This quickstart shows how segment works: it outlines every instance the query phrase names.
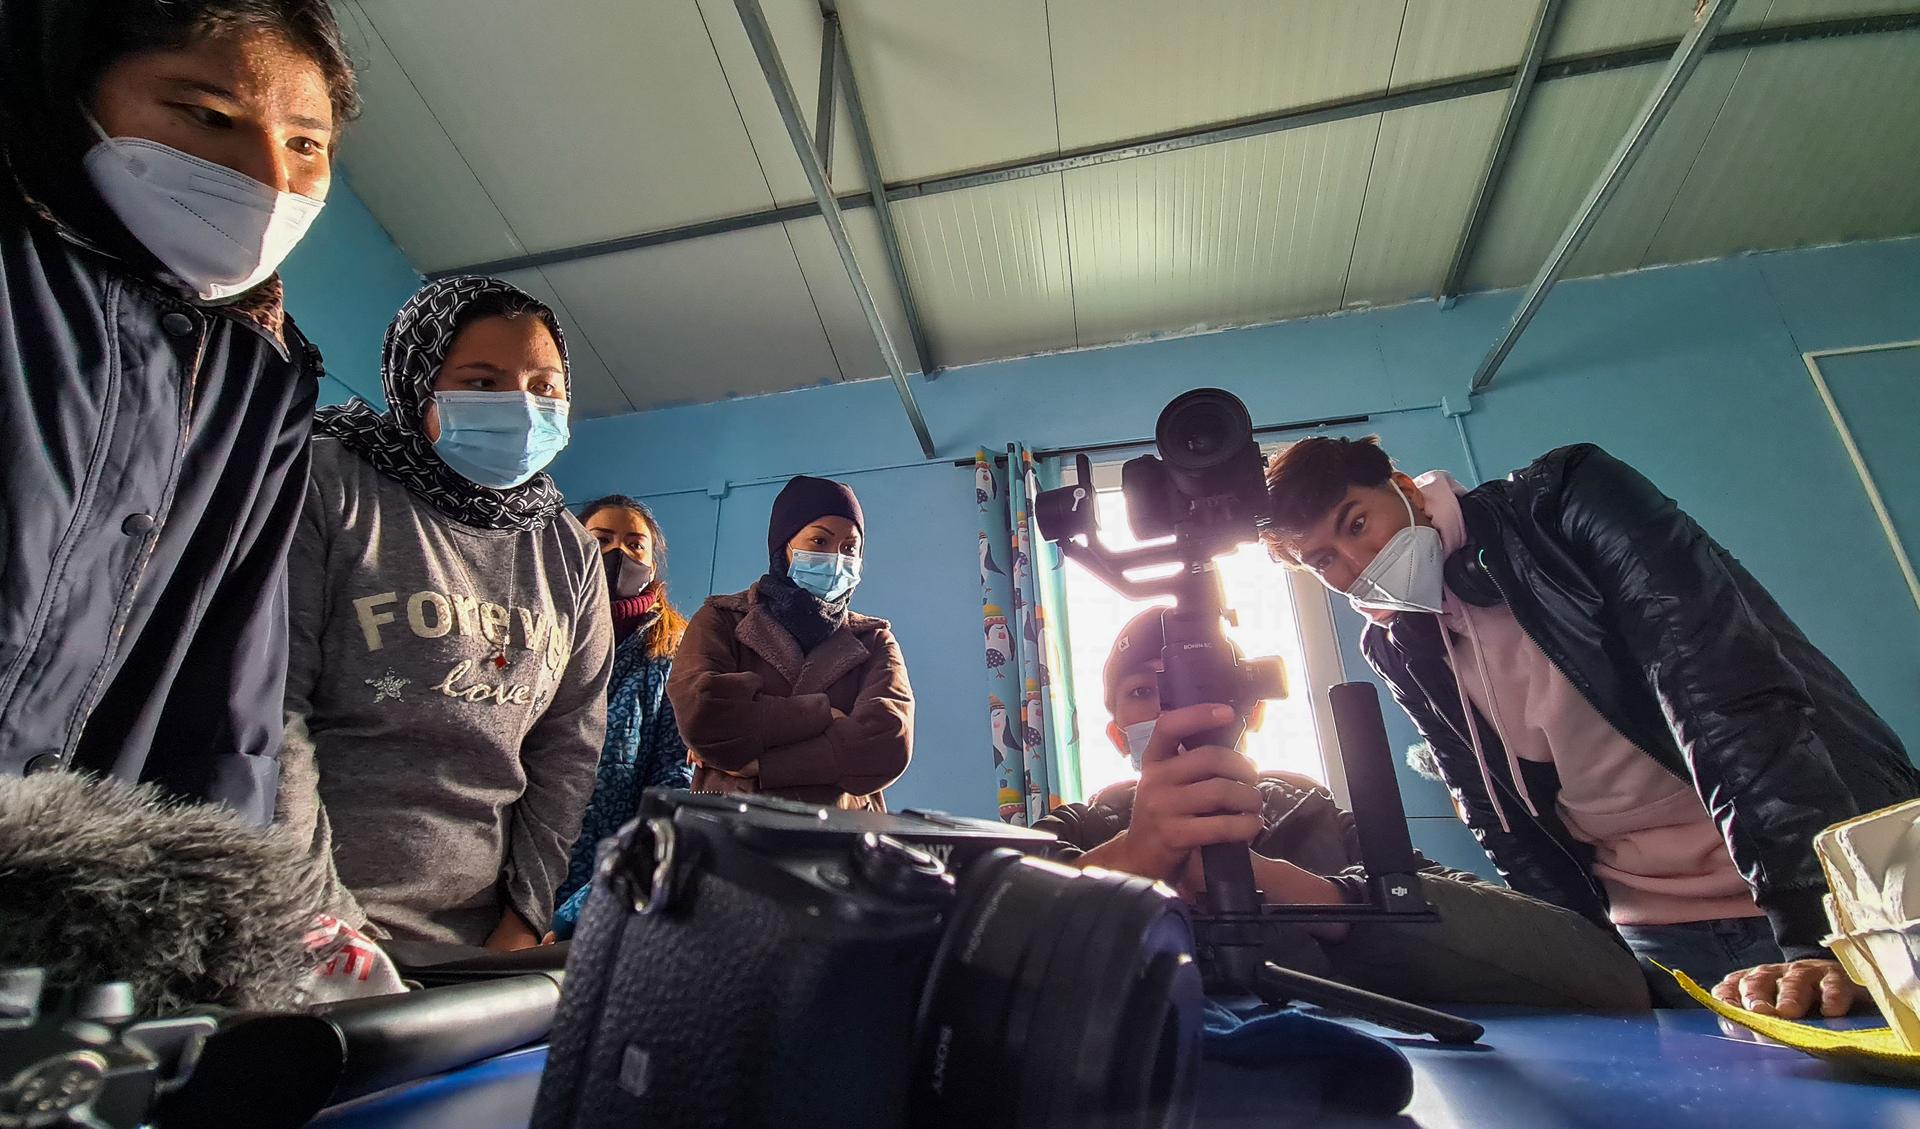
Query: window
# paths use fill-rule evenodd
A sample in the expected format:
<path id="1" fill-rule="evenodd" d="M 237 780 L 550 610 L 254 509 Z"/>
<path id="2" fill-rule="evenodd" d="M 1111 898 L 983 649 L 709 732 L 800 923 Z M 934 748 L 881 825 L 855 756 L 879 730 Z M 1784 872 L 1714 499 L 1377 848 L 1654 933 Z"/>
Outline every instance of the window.
<path id="1" fill-rule="evenodd" d="M 1253 542 L 1217 560 L 1228 607 L 1238 612 L 1238 626 L 1228 624 L 1227 633 L 1247 657 L 1280 656 L 1288 669 L 1289 697 L 1267 704 L 1262 726 L 1248 736 L 1245 749 L 1262 769 L 1298 772 L 1330 784 L 1343 803 L 1345 789 L 1334 748 L 1325 690 L 1340 679 L 1338 650 L 1325 590 L 1307 574 L 1283 569 L 1270 560 L 1263 545 Z M 1168 597 L 1136 602 L 1116 593 L 1071 558 L 1065 565 L 1068 641 L 1081 734 L 1080 767 L 1083 798 L 1132 774 L 1130 763 L 1105 735 L 1109 714 L 1104 703 L 1101 673 L 1112 644 L 1126 622 L 1143 608 L 1172 602 Z M 1113 549 L 1126 549 L 1142 544 L 1132 536 L 1119 483 L 1119 463 L 1096 465 L 1094 476 L 1102 540 Z"/>

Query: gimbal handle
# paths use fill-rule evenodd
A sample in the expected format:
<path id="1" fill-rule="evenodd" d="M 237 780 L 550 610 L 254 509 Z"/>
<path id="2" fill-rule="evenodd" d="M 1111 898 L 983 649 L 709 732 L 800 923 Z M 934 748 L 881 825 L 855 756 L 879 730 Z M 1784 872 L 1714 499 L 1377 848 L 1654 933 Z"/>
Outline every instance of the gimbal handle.
<path id="1" fill-rule="evenodd" d="M 1253 703 L 1244 700 L 1243 679 L 1223 629 L 1223 594 L 1212 558 L 1178 537 L 1172 543 L 1119 552 L 1102 545 L 1092 530 L 1058 542 L 1061 549 L 1117 591 L 1137 599 L 1158 595 L 1174 595 L 1177 604 L 1164 613 L 1160 697 L 1162 709 L 1217 703 L 1231 704 L 1243 712 L 1234 722 L 1194 738 L 1196 744 L 1237 747 Z M 1247 844 L 1223 843 L 1201 848 L 1206 882 L 1206 907 L 1211 913 L 1236 915 L 1258 914 L 1264 898 L 1253 877 L 1250 849 Z M 1262 950 L 1257 934 L 1240 939 L 1220 938 L 1213 946 L 1218 979 L 1250 994 L 1257 992 Z M 1140 580 L 1126 576 L 1127 569 L 1176 562 L 1184 569 L 1168 577 Z"/>

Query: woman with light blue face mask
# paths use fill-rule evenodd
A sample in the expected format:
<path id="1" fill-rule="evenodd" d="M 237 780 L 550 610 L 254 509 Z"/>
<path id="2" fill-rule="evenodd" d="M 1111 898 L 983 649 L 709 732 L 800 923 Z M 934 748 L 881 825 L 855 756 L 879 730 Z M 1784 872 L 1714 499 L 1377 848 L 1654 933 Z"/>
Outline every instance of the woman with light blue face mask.
<path id="1" fill-rule="evenodd" d="M 605 727 L 612 640 L 609 594 L 598 544 L 567 511 L 545 468 L 568 442 L 568 369 L 564 337 L 551 309 L 503 281 L 468 276 L 431 282 L 405 305 L 388 330 L 381 367 L 387 411 L 359 402 L 320 413 L 315 428 L 312 481 L 288 568 L 292 609 L 280 818 L 305 843 L 328 882 L 333 913 L 385 940 L 516 949 L 544 935 L 594 781 Z"/>
<path id="2" fill-rule="evenodd" d="M 788 482 L 775 500 L 769 524 L 769 572 L 745 592 L 710 598 L 688 625 L 667 690 L 695 768 L 694 789 L 768 793 L 846 808 L 883 808 L 880 792 L 903 772 L 911 756 L 913 699 L 903 658 L 887 621 L 851 612 L 850 602 L 862 577 L 866 533 L 863 512 L 852 490 L 843 483 L 801 475 Z"/>

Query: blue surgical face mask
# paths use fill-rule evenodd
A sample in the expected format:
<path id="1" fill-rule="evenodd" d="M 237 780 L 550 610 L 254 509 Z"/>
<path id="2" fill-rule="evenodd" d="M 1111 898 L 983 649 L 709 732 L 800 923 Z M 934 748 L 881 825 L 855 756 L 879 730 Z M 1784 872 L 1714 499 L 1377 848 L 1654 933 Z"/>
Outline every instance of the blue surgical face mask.
<path id="1" fill-rule="evenodd" d="M 546 467 L 569 443 L 568 402 L 514 391 L 441 391 L 434 395 L 439 410 L 440 436 L 433 449 L 450 468 L 477 484 L 499 490 L 521 486 Z"/>
<path id="2" fill-rule="evenodd" d="M 794 550 L 788 569 L 788 576 L 795 584 L 822 600 L 834 601 L 851 591 L 859 582 L 861 575 L 861 558 L 842 554 Z"/>
<path id="3" fill-rule="evenodd" d="M 1144 756 L 1150 743 L 1157 724 L 1157 717 L 1122 727 L 1122 732 L 1127 745 L 1129 758 L 1133 769 L 1136 773 L 1142 772 L 1144 765 Z"/>

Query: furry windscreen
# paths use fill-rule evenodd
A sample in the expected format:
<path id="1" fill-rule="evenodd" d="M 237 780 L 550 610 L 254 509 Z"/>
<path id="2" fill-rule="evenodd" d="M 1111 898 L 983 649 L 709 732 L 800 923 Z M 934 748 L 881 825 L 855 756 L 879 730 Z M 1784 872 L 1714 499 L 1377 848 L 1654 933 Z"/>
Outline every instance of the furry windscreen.
<path id="1" fill-rule="evenodd" d="M 283 1009 L 299 1004 L 299 985 L 310 964 L 302 940 L 322 900 L 314 874 L 298 847 L 281 834 L 254 829 L 223 807 L 178 803 L 156 789 L 65 773 L 47 773 L 0 782 L 0 966 L 41 966 L 55 979 L 81 982 L 128 981 L 144 1015 L 163 1014 L 205 1003 L 245 1009 Z"/>

